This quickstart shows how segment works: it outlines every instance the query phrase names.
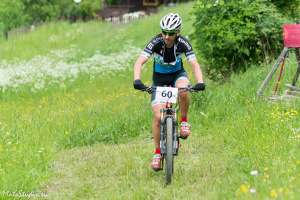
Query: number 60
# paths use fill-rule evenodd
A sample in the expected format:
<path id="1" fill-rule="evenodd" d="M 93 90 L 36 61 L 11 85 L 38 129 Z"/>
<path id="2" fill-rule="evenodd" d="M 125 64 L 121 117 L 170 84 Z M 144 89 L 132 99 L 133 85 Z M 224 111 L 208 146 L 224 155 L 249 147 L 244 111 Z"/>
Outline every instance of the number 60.
<path id="1" fill-rule="evenodd" d="M 161 95 L 163 96 L 161 97 L 166 97 L 171 98 L 173 94 L 172 95 L 172 91 L 168 91 L 167 93 L 167 91 L 163 91 Z"/>

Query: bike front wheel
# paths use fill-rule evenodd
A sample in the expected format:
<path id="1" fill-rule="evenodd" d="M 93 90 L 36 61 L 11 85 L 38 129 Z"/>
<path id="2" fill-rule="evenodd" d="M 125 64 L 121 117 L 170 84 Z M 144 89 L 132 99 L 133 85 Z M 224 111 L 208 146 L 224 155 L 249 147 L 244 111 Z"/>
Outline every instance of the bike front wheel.
<path id="1" fill-rule="evenodd" d="M 173 150 L 173 130 L 174 128 L 173 119 L 169 117 L 169 118 L 166 119 L 166 153 L 165 158 L 166 180 L 166 184 L 170 184 L 172 179 L 174 159 Z"/>

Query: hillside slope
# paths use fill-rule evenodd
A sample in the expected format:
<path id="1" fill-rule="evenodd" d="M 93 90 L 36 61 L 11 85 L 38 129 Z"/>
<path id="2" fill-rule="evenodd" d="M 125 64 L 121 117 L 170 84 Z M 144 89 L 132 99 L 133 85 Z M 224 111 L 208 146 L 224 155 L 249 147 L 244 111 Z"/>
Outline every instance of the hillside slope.
<path id="1" fill-rule="evenodd" d="M 269 69 L 270 65 L 254 66 L 245 73 L 233 75 L 223 86 L 206 80 L 208 86 L 205 92 L 193 95 L 189 118 L 192 125 L 192 136 L 182 143 L 179 156 L 175 159 L 175 173 L 173 185 L 164 188 L 164 172 L 152 172 L 149 166 L 153 149 L 150 130 L 151 116 L 149 96 L 132 88 L 132 66 L 140 51 L 152 36 L 159 32 L 158 21 L 164 13 L 173 11 L 182 14 L 184 25 L 182 34 L 187 35 L 193 31 L 191 14 L 192 4 L 186 4 L 171 8 L 162 8 L 160 12 L 147 18 L 124 25 L 114 25 L 95 22 L 72 24 L 60 22 L 45 25 L 30 33 L 0 44 L 0 88 L 0 190 L 11 192 L 0 194 L 1 198 L 6 199 L 14 192 L 47 192 L 49 199 L 276 199 L 299 199 L 300 173 L 299 145 L 300 139 L 299 100 L 273 103 L 256 98 L 256 90 Z M 150 85 L 151 80 L 152 66 L 150 62 L 145 66 L 142 79 Z M 290 56 L 286 73 L 286 81 L 292 76 L 288 74 L 294 71 L 296 64 L 293 56 Z M 188 73 L 192 76 L 190 68 L 186 66 Z"/>

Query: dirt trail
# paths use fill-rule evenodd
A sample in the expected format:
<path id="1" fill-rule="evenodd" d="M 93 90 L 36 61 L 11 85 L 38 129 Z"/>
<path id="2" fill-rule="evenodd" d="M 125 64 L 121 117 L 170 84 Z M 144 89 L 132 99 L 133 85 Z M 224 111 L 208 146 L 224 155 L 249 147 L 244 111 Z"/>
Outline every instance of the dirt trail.
<path id="1" fill-rule="evenodd" d="M 112 145 L 106 144 L 99 144 L 89 147 L 78 148 L 66 151 L 61 153 L 53 165 L 54 175 L 43 191 L 48 193 L 50 199 L 157 199 L 168 199 L 174 195 L 178 198 L 198 199 L 199 195 L 209 199 L 213 193 L 211 189 L 215 182 L 222 174 L 225 168 L 224 163 L 221 159 L 222 155 L 220 141 L 214 141 L 209 137 L 198 138 L 192 136 L 189 141 L 184 141 L 181 147 L 179 156 L 175 159 L 175 174 L 173 182 L 170 187 L 164 187 L 164 172 L 153 172 L 150 168 L 150 164 L 152 148 L 152 141 L 149 139 L 139 139 L 127 144 Z"/>

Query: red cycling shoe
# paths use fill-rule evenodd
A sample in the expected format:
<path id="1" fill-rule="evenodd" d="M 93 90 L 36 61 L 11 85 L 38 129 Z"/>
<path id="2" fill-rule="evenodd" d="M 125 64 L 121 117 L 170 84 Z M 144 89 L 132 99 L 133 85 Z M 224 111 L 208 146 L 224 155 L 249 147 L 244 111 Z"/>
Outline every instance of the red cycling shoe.
<path id="1" fill-rule="evenodd" d="M 180 131 L 180 136 L 182 139 L 186 139 L 191 133 L 190 129 L 190 125 L 186 122 L 181 122 Z"/>
<path id="2" fill-rule="evenodd" d="M 151 166 L 154 171 L 158 171 L 162 169 L 161 164 L 162 157 L 161 154 L 154 154 L 151 164 Z"/>

